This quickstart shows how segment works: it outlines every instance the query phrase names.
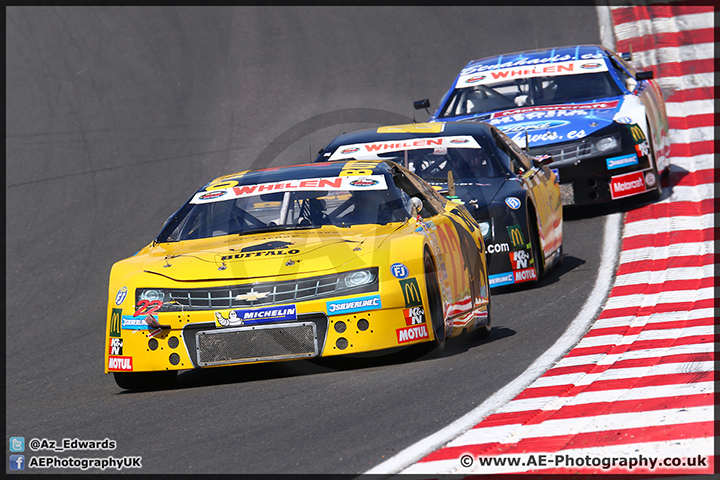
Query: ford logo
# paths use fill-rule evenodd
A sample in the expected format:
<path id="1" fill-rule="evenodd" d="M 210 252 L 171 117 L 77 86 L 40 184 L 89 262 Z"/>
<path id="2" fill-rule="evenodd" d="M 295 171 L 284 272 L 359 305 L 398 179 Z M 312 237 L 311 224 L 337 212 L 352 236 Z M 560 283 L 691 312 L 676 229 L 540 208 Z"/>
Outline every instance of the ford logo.
<path id="1" fill-rule="evenodd" d="M 511 133 L 535 130 L 543 130 L 557 128 L 567 125 L 571 122 L 568 121 L 550 120 L 548 121 L 525 122 L 502 126 L 498 126 L 499 129 L 505 133 Z"/>
<path id="2" fill-rule="evenodd" d="M 521 206 L 521 202 L 518 198 L 514 197 L 509 197 L 505 199 L 505 201 L 506 205 L 513 210 L 517 210 Z"/>

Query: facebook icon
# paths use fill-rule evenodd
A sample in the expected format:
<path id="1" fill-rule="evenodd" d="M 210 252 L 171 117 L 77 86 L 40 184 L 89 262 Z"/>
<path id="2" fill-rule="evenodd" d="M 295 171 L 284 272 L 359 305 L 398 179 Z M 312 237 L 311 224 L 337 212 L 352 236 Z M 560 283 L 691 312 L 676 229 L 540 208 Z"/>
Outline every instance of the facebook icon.
<path id="1" fill-rule="evenodd" d="M 10 458 L 10 469 L 13 470 L 24 470 L 25 466 L 25 459 L 24 455 L 11 455 Z"/>

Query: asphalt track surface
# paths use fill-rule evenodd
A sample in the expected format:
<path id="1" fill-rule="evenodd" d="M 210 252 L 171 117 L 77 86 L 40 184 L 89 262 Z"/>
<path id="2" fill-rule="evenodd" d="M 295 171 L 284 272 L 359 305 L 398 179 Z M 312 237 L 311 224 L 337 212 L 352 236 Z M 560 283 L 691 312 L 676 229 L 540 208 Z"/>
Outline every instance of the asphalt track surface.
<path id="1" fill-rule="evenodd" d="M 559 337 L 583 305 L 596 280 L 606 211 L 565 212 L 565 262 L 537 286 L 493 295 L 493 332 L 488 340 L 465 336 L 417 359 L 408 354 L 379 359 L 350 359 L 325 365 L 304 361 L 182 372 L 174 389 L 139 393 L 124 392 L 102 371 L 108 275 L 113 262 L 131 255 L 151 241 L 166 218 L 202 184 L 219 175 L 247 169 L 306 162 L 339 132 L 413 120 L 412 100 L 428 97 L 434 106 L 468 60 L 485 55 L 558 45 L 601 41 L 595 7 L 557 7 L 239 7 L 235 8 L 103 7 L 11 7 L 6 9 L 6 362 L 6 437 L 112 439 L 118 443 L 115 451 L 25 452 L 27 457 L 40 454 L 67 457 L 142 456 L 140 473 L 361 473 L 462 416 L 519 375 Z"/>

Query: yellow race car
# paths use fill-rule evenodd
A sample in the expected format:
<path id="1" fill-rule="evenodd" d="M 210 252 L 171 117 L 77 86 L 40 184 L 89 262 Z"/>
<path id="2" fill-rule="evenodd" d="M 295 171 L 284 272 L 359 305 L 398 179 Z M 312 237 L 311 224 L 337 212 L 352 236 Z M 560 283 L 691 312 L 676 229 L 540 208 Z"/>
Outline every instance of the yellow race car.
<path id="1" fill-rule="evenodd" d="M 431 342 L 441 346 L 447 338 L 477 329 L 481 336 L 490 334 L 490 297 L 484 245 L 478 224 L 463 206 L 446 200 L 420 178 L 392 161 L 348 161 L 294 166 L 242 172 L 217 178 L 201 188 L 167 220 L 159 235 L 137 254 L 114 264 L 110 274 L 105 353 L 105 373 L 113 373 L 120 388 L 141 389 L 171 384 L 179 370 L 352 354 Z"/>

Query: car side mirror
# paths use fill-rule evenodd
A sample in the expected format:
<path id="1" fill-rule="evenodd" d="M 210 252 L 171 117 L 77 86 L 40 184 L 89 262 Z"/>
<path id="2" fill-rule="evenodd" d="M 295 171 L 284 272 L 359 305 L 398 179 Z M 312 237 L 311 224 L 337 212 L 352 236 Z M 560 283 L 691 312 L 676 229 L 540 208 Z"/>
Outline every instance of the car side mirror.
<path id="1" fill-rule="evenodd" d="M 553 162 L 554 160 L 552 156 L 553 155 L 548 154 L 546 155 L 536 156 L 532 158 L 532 160 L 534 167 L 538 168 L 538 169 Z"/>
<path id="2" fill-rule="evenodd" d="M 424 109 L 428 109 L 430 107 L 430 103 L 429 99 L 424 99 L 413 102 L 413 105 L 416 110 Z"/>
<path id="3" fill-rule="evenodd" d="M 653 71 L 648 71 L 644 72 L 637 72 L 636 75 L 636 80 L 639 81 L 646 80 L 650 80 L 654 78 L 654 74 Z"/>
<path id="4" fill-rule="evenodd" d="M 413 197 L 412 196 L 411 201 L 412 210 L 415 215 L 419 216 L 423 208 L 423 203 L 421 199 L 417 197 Z"/>
<path id="5" fill-rule="evenodd" d="M 626 81 L 626 85 L 627 87 L 630 92 L 634 92 L 636 90 L 637 86 L 637 82 L 634 78 L 630 77 L 628 77 Z"/>

